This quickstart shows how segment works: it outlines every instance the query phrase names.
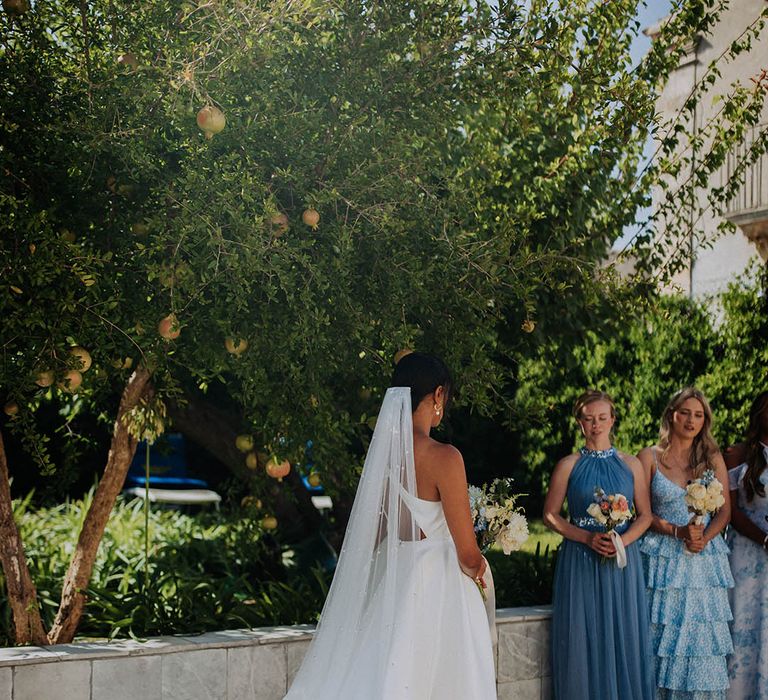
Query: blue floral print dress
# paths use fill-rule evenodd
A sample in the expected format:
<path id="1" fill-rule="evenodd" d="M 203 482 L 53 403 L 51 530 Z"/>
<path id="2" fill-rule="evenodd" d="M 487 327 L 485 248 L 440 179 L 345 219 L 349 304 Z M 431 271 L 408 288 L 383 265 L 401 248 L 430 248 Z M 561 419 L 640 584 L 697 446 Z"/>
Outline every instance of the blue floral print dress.
<path id="1" fill-rule="evenodd" d="M 725 700 L 729 682 L 725 657 L 733 650 L 728 623 L 732 619 L 727 590 L 734 585 L 728 561 L 729 549 L 722 537 L 714 537 L 699 554 L 691 554 L 685 548 L 683 540 L 649 530 L 641 545 L 648 589 L 658 700 Z M 692 519 L 685 502 L 685 489 L 662 474 L 655 452 L 656 468 L 651 484 L 652 511 L 674 525 L 685 526 Z"/>

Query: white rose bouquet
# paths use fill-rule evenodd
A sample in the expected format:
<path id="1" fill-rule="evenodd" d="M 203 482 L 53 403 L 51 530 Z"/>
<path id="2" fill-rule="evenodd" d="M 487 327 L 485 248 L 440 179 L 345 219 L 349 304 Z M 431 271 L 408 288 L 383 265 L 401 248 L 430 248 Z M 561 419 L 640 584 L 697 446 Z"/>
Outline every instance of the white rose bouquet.
<path id="1" fill-rule="evenodd" d="M 470 507 L 475 531 L 480 549 L 485 552 L 495 543 L 501 547 L 505 555 L 520 549 L 529 536 L 528 525 L 522 507 L 516 505 L 516 501 L 523 494 L 513 494 L 511 488 L 512 479 L 496 479 L 488 486 L 481 487 L 469 486 Z"/>
<path id="2" fill-rule="evenodd" d="M 701 477 L 690 482 L 687 486 L 685 496 L 688 511 L 694 514 L 691 522 L 698 525 L 702 524 L 705 515 L 717 512 L 725 503 L 722 484 L 716 477 L 712 470 L 706 470 Z"/>
<path id="3" fill-rule="evenodd" d="M 700 478 L 690 481 L 686 487 L 685 500 L 689 512 L 694 514 L 689 522 L 699 525 L 703 524 L 705 515 L 715 513 L 725 502 L 722 485 L 712 470 L 706 470 Z M 688 554 L 693 554 L 686 547 L 684 551 Z"/>

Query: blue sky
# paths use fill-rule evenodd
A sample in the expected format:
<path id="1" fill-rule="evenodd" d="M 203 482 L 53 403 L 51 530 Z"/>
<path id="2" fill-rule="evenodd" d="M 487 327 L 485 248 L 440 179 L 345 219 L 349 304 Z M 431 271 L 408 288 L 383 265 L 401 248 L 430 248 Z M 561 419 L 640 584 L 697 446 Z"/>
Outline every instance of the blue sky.
<path id="1" fill-rule="evenodd" d="M 668 14 L 671 4 L 670 0 L 649 0 L 644 5 L 638 8 L 637 17 L 640 22 L 642 28 L 649 26 Z M 647 51 L 650 43 L 648 38 L 641 34 L 635 41 L 632 48 L 633 61 L 636 63 Z"/>
<path id="2" fill-rule="evenodd" d="M 638 9 L 637 16 L 642 29 L 654 24 L 669 13 L 672 4 L 671 0 L 649 0 Z M 650 45 L 650 40 L 644 34 L 640 33 L 633 43 L 631 50 L 633 64 L 637 64 L 647 51 Z M 637 226 L 628 226 L 624 231 L 622 236 L 614 243 L 614 249 L 621 250 L 631 239 L 637 230 Z M 651 156 L 650 137 L 646 147 L 646 158 Z M 640 221 L 649 213 L 645 210 L 637 213 Z"/>

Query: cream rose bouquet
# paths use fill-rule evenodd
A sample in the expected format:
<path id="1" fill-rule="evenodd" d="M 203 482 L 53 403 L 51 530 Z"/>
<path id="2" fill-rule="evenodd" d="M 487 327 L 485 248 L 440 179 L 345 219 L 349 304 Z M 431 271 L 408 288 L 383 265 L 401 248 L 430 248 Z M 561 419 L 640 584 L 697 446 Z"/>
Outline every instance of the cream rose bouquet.
<path id="1" fill-rule="evenodd" d="M 496 479 L 488 486 L 481 487 L 469 486 L 469 499 L 474 528 L 480 549 L 485 552 L 494 544 L 499 545 L 506 555 L 520 549 L 529 536 L 528 525 L 522 507 L 516 505 L 516 501 L 522 495 L 513 493 L 511 489 L 512 479 Z"/>
<path id="2" fill-rule="evenodd" d="M 725 502 L 722 485 L 712 470 L 706 470 L 700 477 L 688 483 L 684 498 L 689 512 L 693 514 L 690 522 L 697 525 L 703 524 L 705 516 L 717 512 Z M 686 547 L 684 551 L 688 554 L 693 554 Z"/>
<path id="3" fill-rule="evenodd" d="M 703 523 L 705 515 L 716 513 L 725 503 L 722 484 L 716 477 L 712 470 L 706 470 L 701 477 L 690 482 L 686 487 L 685 500 L 689 512 L 694 514 L 691 522 L 698 525 Z"/>

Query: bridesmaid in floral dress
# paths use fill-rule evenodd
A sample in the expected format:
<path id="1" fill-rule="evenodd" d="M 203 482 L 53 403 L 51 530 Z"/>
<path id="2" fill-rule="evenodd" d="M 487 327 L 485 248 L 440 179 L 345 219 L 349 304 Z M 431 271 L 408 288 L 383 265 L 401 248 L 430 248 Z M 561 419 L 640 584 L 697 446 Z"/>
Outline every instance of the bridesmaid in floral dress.
<path id="1" fill-rule="evenodd" d="M 577 453 L 564 458 L 556 465 L 544 506 L 544 523 L 565 538 L 558 555 L 553 594 L 552 647 L 552 680 L 555 700 L 652 700 L 654 692 L 649 624 L 641 557 L 636 541 L 647 528 L 651 518 L 648 492 L 642 467 L 635 457 L 618 452 L 611 444 L 611 431 L 615 418 L 613 402 L 606 393 L 588 390 L 577 400 L 573 412 L 585 436 L 586 446 Z M 622 494 L 636 507 L 637 518 L 616 528 L 626 552 L 627 566 L 621 569 L 616 562 L 616 550 L 611 538 L 595 517 L 588 515 L 597 486 L 608 495 Z M 567 496 L 569 520 L 560 513 Z"/>
<path id="2" fill-rule="evenodd" d="M 645 469 L 650 486 L 653 520 L 641 546 L 645 566 L 656 667 L 657 699 L 662 700 L 725 700 L 728 683 L 726 657 L 733 649 L 728 624 L 731 619 L 727 590 L 734 585 L 728 561 L 728 548 L 720 534 L 728 522 L 730 511 L 725 464 L 711 434 L 712 414 L 706 398 L 697 389 L 689 387 L 677 393 L 666 408 L 662 417 L 659 444 L 642 450 L 638 456 Z M 723 486 L 725 503 L 711 519 L 706 515 L 703 525 L 693 525 L 685 501 L 686 485 L 710 469 Z"/>
<path id="3" fill-rule="evenodd" d="M 734 652 L 727 662 L 731 684 L 728 694 L 729 700 L 757 700 L 768 697 L 768 494 L 768 479 L 768 390 L 757 396 L 751 407 L 745 447 L 746 461 L 729 472 L 732 506 L 731 567 L 735 582 L 731 597 L 734 619 L 732 625 Z"/>

